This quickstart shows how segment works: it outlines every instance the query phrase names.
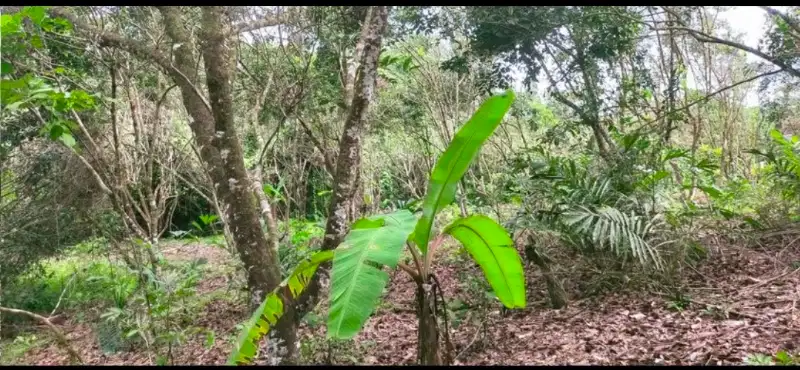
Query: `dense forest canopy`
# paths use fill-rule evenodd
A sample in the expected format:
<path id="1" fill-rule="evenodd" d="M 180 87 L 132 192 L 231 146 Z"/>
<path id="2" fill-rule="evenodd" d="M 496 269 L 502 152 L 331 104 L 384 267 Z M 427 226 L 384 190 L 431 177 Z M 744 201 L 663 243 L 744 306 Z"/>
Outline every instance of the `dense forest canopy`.
<path id="1" fill-rule="evenodd" d="M 796 272 L 800 266 L 800 138 L 800 7 L 750 7 L 754 17 L 763 14 L 763 34 L 755 45 L 723 16 L 730 6 L 542 6 L 538 7 L 340 6 L 87 7 L 1 6 L 0 25 L 0 363 L 330 363 L 504 364 L 509 363 L 798 363 L 795 337 Z M 547 342 L 550 318 L 564 320 L 561 346 Z M 609 320 L 609 339 L 575 332 Z M 680 334 L 705 345 L 706 351 L 680 344 Z M 611 349 L 619 340 L 632 346 L 623 354 Z M 575 316 L 591 323 L 572 329 Z"/>

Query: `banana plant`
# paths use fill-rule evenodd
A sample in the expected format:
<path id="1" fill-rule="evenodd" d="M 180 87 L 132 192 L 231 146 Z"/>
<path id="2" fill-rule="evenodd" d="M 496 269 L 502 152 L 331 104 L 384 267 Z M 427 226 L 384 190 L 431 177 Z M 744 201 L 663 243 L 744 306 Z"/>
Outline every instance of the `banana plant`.
<path id="1" fill-rule="evenodd" d="M 439 335 L 434 303 L 440 293 L 432 269 L 434 252 L 447 234 L 459 241 L 479 265 L 500 302 L 508 308 L 522 308 L 526 306 L 525 281 L 521 260 L 506 230 L 495 221 L 483 214 L 460 218 L 445 227 L 440 235 L 431 238 L 437 213 L 454 201 L 459 182 L 485 142 L 497 128 L 514 100 L 514 93 L 510 90 L 486 100 L 458 132 L 437 162 L 431 175 L 420 219 L 406 209 L 387 214 L 363 218 L 355 222 L 343 242 L 332 255 L 321 252 L 297 267 L 284 284 L 268 296 L 244 328 L 240 341 L 229 361 L 232 365 L 249 363 L 255 355 L 258 342 L 278 320 L 283 312 L 283 301 L 278 290 L 290 288 L 288 293 L 293 297 L 300 294 L 320 263 L 333 259 L 327 334 L 329 338 L 348 339 L 356 335 L 373 312 L 389 279 L 389 274 L 384 270 L 399 268 L 409 274 L 417 285 L 416 294 L 418 321 L 418 361 L 423 364 L 439 364 L 443 362 L 439 353 Z M 410 251 L 414 267 L 399 262 L 404 246 Z"/>
<path id="2" fill-rule="evenodd" d="M 526 304 L 524 275 L 521 260 L 506 229 L 485 215 L 474 215 L 458 219 L 445 227 L 440 235 L 431 238 L 436 215 L 446 206 L 454 201 L 459 182 L 468 169 L 484 143 L 497 128 L 514 100 L 513 91 L 506 91 L 487 100 L 460 129 L 434 167 L 423 204 L 421 217 L 417 221 L 407 210 L 356 221 L 342 246 L 336 249 L 333 261 L 328 334 L 330 338 L 347 339 L 356 335 L 376 307 L 380 294 L 388 281 L 388 274 L 380 269 L 384 266 L 391 268 L 397 266 L 410 275 L 417 285 L 416 296 L 419 325 L 418 332 L 418 361 L 423 364 L 442 364 L 438 349 L 439 335 L 434 304 L 438 292 L 432 269 L 434 251 L 443 241 L 444 235 L 450 235 L 461 243 L 481 268 L 500 302 L 508 308 L 523 308 Z M 398 263 L 404 244 L 408 248 L 415 266 Z"/>
<path id="3" fill-rule="evenodd" d="M 242 365 L 251 364 L 258 351 L 258 344 L 272 329 L 284 313 L 284 297 L 289 297 L 293 300 L 298 298 L 308 285 L 320 264 L 333 260 L 334 252 L 327 250 L 318 252 L 299 263 L 293 271 L 282 283 L 266 296 L 262 303 L 245 324 L 239 337 L 237 344 L 229 357 L 228 364 L 233 365 Z"/>

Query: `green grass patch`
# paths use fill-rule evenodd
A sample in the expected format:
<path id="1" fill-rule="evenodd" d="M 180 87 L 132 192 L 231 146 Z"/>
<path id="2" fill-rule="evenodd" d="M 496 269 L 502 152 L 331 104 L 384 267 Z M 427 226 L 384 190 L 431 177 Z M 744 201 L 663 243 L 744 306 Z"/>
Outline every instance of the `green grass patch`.
<path id="1" fill-rule="evenodd" d="M 65 258 L 49 260 L 21 276 L 4 288 L 3 295 L 4 304 L 10 307 L 41 313 L 48 313 L 54 309 L 63 292 L 60 307 L 64 309 L 76 308 L 91 304 L 113 304 L 121 307 L 138 284 L 135 276 L 125 265 L 84 256 L 71 256 Z"/>
<path id="2" fill-rule="evenodd" d="M 7 365 L 19 364 L 27 352 L 36 347 L 43 346 L 48 342 L 42 335 L 28 334 L 24 335 L 20 335 L 13 339 L 5 340 L 0 343 L 0 364 Z"/>

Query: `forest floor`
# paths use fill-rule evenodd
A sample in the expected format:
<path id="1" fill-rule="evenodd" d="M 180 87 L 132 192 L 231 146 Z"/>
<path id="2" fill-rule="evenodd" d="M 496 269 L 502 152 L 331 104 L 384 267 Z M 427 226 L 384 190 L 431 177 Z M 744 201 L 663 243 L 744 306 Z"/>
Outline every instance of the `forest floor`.
<path id="1" fill-rule="evenodd" d="M 592 298 L 572 299 L 567 308 L 556 310 L 547 307 L 545 285 L 536 268 L 528 268 L 528 308 L 505 313 L 495 301 L 486 310 L 475 307 L 488 299 L 474 292 L 485 289 L 478 279 L 482 274 L 478 268 L 460 260 L 457 254 L 442 258 L 436 270 L 451 312 L 448 322 L 455 364 L 737 364 L 753 353 L 773 354 L 782 349 L 793 351 L 800 342 L 797 302 L 800 298 L 800 250 L 785 248 L 780 252 L 754 250 L 718 241 L 709 247 L 710 257 L 682 275 L 683 294 L 628 292 L 635 289 L 614 289 L 614 293 L 596 294 Z M 324 306 L 305 318 L 301 333 L 301 361 L 305 363 L 362 364 L 413 364 L 416 360 L 417 325 L 414 312 L 414 285 L 403 273 L 393 275 L 386 294 L 376 314 L 371 317 L 360 334 L 352 341 L 331 344 L 324 339 Z M 250 314 L 243 304 L 225 294 L 212 294 L 231 290 L 224 274 L 207 273 L 198 285 L 198 297 L 209 297 L 194 325 L 215 331 L 217 339 L 212 346 L 205 345 L 205 336 L 197 335 L 173 352 L 174 364 L 224 364 L 236 338 L 236 325 L 247 319 Z M 149 364 L 153 361 L 143 350 L 103 354 L 90 319 L 78 320 L 66 313 L 67 319 L 59 325 L 87 364 Z M 231 262 L 230 255 L 225 250 L 209 245 L 176 243 L 163 251 L 168 260 L 184 260 L 204 257 L 209 263 L 204 267 L 211 271 Z M 18 361 L 28 364 L 68 364 L 68 356 L 52 340 L 29 349 Z"/>

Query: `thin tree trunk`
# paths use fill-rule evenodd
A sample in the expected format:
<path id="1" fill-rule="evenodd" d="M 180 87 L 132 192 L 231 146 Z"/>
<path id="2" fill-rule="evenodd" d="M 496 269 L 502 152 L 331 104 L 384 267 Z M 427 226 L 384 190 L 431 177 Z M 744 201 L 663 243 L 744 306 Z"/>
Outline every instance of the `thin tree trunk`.
<path id="1" fill-rule="evenodd" d="M 191 39 L 183 27 L 180 10 L 172 7 L 160 7 L 167 33 L 175 44 L 175 70 L 172 74 L 181 91 L 185 107 L 194 121 L 190 124 L 202 160 L 207 169 L 227 220 L 233 240 L 247 271 L 249 288 L 251 293 L 251 304 L 257 306 L 266 294 L 280 283 L 280 274 L 276 253 L 267 246 L 267 240 L 261 231 L 258 208 L 252 193 L 252 186 L 245 170 L 242 150 L 235 127 L 232 94 L 234 48 L 229 45 L 223 7 L 203 7 L 202 30 L 202 54 L 206 71 L 209 100 L 205 100 L 196 87 L 196 59 L 191 50 Z"/>
<path id="2" fill-rule="evenodd" d="M 366 122 L 367 111 L 373 96 L 377 78 L 377 68 L 383 36 L 388 26 L 388 6 L 375 6 L 368 9 L 362 28 L 359 44 L 362 46 L 352 101 L 339 144 L 339 153 L 335 162 L 334 187 L 322 246 L 322 250 L 333 250 L 342 242 L 348 230 L 348 210 L 351 209 L 361 163 L 361 142 Z M 295 327 L 299 324 L 299 320 L 316 305 L 320 298 L 320 292 L 329 274 L 330 262 L 319 267 L 305 294 L 300 297 L 296 303 L 297 312 L 293 319 Z"/>
<path id="3" fill-rule="evenodd" d="M 555 278 L 549 265 L 543 256 L 538 253 L 533 243 L 532 236 L 530 236 L 525 249 L 526 258 L 535 264 L 541 270 L 546 283 L 546 285 L 552 308 L 559 309 L 565 307 L 567 304 L 566 294 L 561 283 Z"/>
<path id="4" fill-rule="evenodd" d="M 261 217 L 265 224 L 267 240 L 269 248 L 273 249 L 277 253 L 278 249 L 277 226 L 275 219 L 273 210 L 264 192 L 262 182 L 262 170 L 261 166 L 257 166 L 252 176 L 254 194 L 259 203 L 261 211 Z"/>

